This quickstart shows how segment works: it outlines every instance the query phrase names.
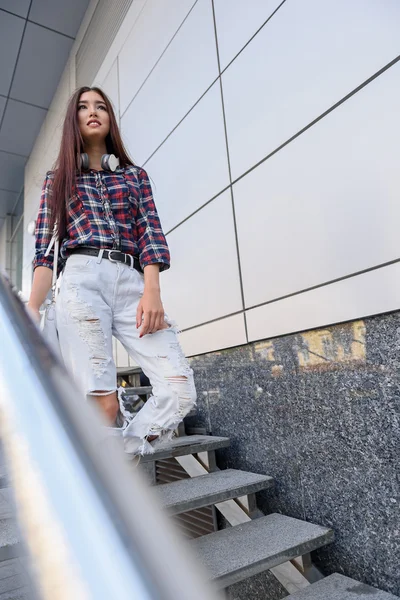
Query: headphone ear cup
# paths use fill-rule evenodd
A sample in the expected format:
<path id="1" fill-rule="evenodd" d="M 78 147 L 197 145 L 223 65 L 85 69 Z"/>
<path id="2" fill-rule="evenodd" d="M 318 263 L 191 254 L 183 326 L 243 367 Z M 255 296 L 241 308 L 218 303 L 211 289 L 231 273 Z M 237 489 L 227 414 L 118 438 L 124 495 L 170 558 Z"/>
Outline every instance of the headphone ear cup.
<path id="1" fill-rule="evenodd" d="M 108 171 L 110 170 L 109 165 L 109 154 L 103 154 L 101 160 L 101 166 L 103 170 L 107 170 Z"/>
<path id="2" fill-rule="evenodd" d="M 111 154 L 109 154 L 107 160 L 107 164 L 108 170 L 112 171 L 110 172 L 115 172 L 115 171 L 119 165 L 119 160 L 115 155 Z"/>
<path id="3" fill-rule="evenodd" d="M 89 158 L 87 153 L 81 153 L 80 158 L 81 156 L 81 169 L 86 170 L 90 169 L 89 168 Z"/>

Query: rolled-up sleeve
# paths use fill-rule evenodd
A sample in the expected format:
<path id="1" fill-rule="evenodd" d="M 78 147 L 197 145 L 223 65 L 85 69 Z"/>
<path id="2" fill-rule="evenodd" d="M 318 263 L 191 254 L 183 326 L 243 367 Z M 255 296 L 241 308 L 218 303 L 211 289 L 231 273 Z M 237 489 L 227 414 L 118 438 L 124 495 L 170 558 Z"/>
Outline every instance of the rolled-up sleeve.
<path id="1" fill-rule="evenodd" d="M 50 221 L 51 211 L 49 205 L 49 199 L 51 192 L 52 172 L 48 172 L 42 187 L 41 197 L 39 210 L 36 222 L 35 237 L 35 256 L 33 262 L 33 269 L 39 266 L 44 266 L 53 269 L 54 255 L 54 246 L 46 257 L 45 254 L 52 238 L 52 231 L 50 228 Z M 63 266 L 63 261 L 59 256 L 58 267 L 58 272 L 60 272 Z"/>
<path id="2" fill-rule="evenodd" d="M 139 195 L 138 212 L 136 224 L 137 232 L 137 241 L 139 252 L 139 257 L 142 268 L 151 264 L 160 264 L 160 271 L 168 269 L 170 265 L 170 254 L 167 242 L 161 226 L 160 221 L 154 201 L 151 187 L 147 173 L 144 169 L 140 169 L 138 173 L 139 187 Z"/>

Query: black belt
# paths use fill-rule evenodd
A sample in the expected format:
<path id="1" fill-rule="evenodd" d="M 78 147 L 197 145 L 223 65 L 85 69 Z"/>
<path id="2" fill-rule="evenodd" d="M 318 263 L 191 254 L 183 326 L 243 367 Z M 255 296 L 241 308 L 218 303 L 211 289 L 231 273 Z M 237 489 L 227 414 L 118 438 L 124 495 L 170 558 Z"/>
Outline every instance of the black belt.
<path id="1" fill-rule="evenodd" d="M 99 256 L 100 252 L 102 252 L 102 258 L 106 258 L 112 262 L 120 262 L 126 264 L 142 273 L 143 271 L 140 265 L 139 259 L 136 257 L 122 252 L 118 250 L 110 250 L 104 249 L 100 250 L 95 248 L 81 246 L 74 249 L 69 250 L 69 255 L 76 254 L 82 254 L 92 256 Z"/>

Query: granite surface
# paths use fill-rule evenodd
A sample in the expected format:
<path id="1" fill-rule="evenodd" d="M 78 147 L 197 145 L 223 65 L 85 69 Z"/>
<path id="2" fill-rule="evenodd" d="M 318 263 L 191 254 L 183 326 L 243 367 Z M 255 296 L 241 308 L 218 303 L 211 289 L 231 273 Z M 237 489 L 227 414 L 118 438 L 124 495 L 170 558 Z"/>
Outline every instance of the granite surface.
<path id="1" fill-rule="evenodd" d="M 337 534 L 335 543 L 314 554 L 314 561 L 325 575 L 338 572 L 398 595 L 400 591 L 400 312 L 262 342 L 193 358 L 191 362 L 195 375 L 198 393 L 198 415 L 191 419 L 191 424 L 205 427 L 209 433 L 232 438 L 231 448 L 218 452 L 219 466 L 246 469 L 274 476 L 277 488 L 258 494 L 259 507 L 266 513 L 278 512 L 333 528 Z M 260 589 L 268 586 L 269 577 L 258 576 L 230 591 L 234 599 L 254 597 L 277 599 L 283 597 L 275 588 L 270 596 L 257 591 L 256 578 Z"/>
<path id="2" fill-rule="evenodd" d="M 398 600 L 397 596 L 381 591 L 351 579 L 338 574 L 334 574 L 326 578 L 301 591 L 290 596 L 291 600 L 371 600 Z"/>
<path id="3" fill-rule="evenodd" d="M 272 574 L 269 570 L 264 572 L 236 584 L 229 587 L 226 591 L 226 596 L 227 600 L 280 600 L 289 596 L 288 592 L 285 589 Z"/>

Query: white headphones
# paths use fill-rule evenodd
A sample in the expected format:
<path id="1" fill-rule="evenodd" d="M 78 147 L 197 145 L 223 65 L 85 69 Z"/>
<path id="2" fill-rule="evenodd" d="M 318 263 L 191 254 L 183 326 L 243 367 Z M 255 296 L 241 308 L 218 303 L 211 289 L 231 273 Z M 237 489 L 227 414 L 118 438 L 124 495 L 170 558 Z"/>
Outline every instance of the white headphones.
<path id="1" fill-rule="evenodd" d="M 101 166 L 103 170 L 114 172 L 119 165 L 119 159 L 115 155 L 111 154 L 104 154 L 101 159 Z M 83 153 L 80 155 L 81 159 L 81 168 L 84 170 L 89 170 L 89 158 L 87 153 Z"/>

